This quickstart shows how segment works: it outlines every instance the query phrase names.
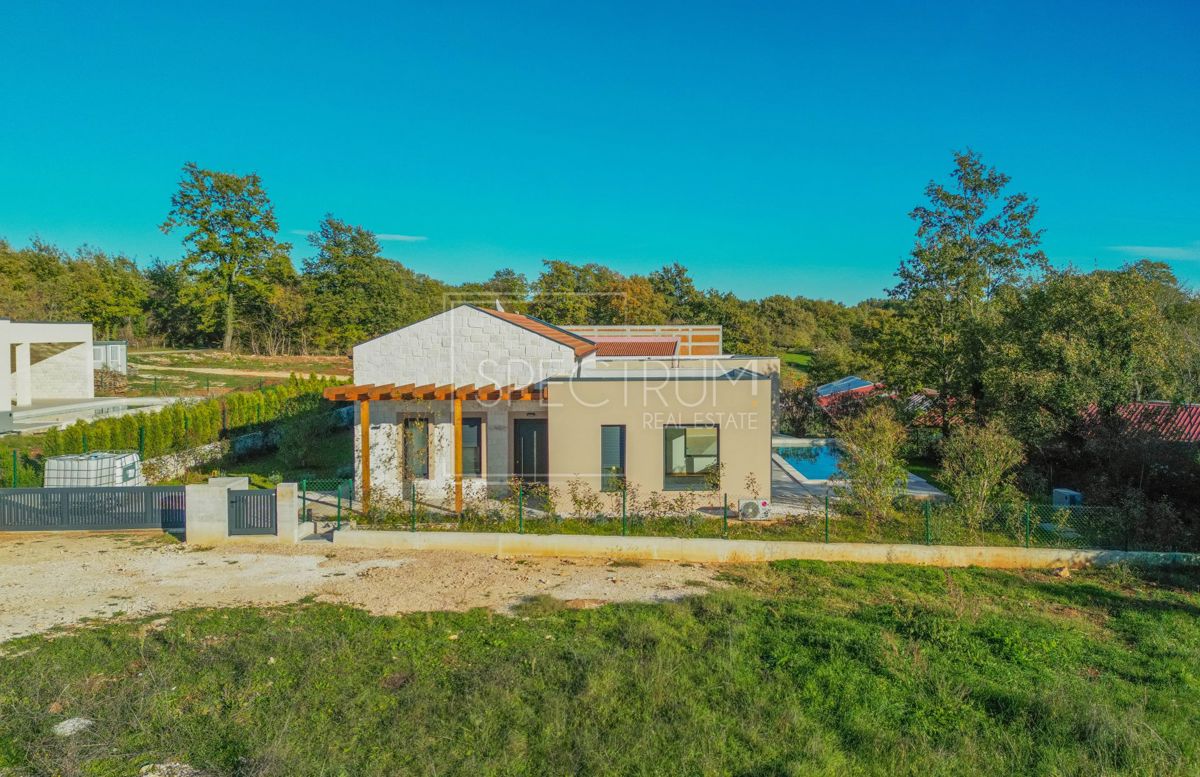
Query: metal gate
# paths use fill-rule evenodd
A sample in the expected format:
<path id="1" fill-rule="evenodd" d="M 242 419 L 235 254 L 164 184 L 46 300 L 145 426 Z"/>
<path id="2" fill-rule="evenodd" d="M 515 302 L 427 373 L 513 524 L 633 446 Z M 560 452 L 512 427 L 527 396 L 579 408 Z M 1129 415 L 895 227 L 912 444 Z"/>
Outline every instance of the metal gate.
<path id="1" fill-rule="evenodd" d="M 0 489 L 0 531 L 112 530 L 159 529 L 166 531 L 183 531 L 185 526 L 185 489 L 181 486 L 155 486 L 151 487 L 89 487 Z"/>
<path id="2" fill-rule="evenodd" d="M 271 490 L 230 490 L 228 500 L 229 535 L 275 535 L 277 531 L 277 516 L 276 493 Z"/>

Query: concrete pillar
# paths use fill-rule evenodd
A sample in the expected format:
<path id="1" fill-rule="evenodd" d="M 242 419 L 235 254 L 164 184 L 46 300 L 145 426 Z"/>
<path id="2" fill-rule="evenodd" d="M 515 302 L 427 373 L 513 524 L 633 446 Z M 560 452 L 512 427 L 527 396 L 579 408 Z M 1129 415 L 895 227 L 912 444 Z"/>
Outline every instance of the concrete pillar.
<path id="1" fill-rule="evenodd" d="M 12 371 L 11 348 L 9 337 L 10 322 L 6 319 L 0 319 L 0 413 L 6 414 L 12 410 Z"/>
<path id="2" fill-rule="evenodd" d="M 186 505 L 185 518 L 185 539 L 187 543 L 204 544 L 217 544 L 228 540 L 228 493 L 230 489 L 243 490 L 248 488 L 248 477 L 210 478 L 207 484 L 186 485 L 185 490 Z"/>
<path id="3" fill-rule="evenodd" d="M 300 518 L 301 504 L 298 483 L 279 483 L 276 488 L 277 534 L 279 542 L 293 544 L 298 543 L 303 535 L 303 532 L 309 528 L 308 522 L 301 522 Z"/>
<path id="4" fill-rule="evenodd" d="M 31 367 L 30 344 L 26 342 L 14 344 L 13 385 L 13 393 L 15 397 L 16 407 L 29 407 L 32 403 L 32 382 Z"/>

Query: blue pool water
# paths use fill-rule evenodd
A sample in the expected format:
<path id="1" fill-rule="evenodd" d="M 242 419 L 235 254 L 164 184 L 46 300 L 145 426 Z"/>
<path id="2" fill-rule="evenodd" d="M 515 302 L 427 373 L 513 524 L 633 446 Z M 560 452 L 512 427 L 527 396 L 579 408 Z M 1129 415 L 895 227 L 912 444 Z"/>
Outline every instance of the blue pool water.
<path id="1" fill-rule="evenodd" d="M 775 448 L 775 452 L 808 480 L 822 480 L 835 479 L 844 475 L 839 468 L 841 452 L 835 445 L 829 444 Z"/>

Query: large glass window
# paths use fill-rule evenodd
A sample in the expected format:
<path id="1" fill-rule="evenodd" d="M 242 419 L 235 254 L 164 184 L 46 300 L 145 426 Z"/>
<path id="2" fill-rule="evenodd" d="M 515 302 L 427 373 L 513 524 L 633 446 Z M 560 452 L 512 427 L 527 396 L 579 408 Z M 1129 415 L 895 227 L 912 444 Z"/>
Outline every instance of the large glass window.
<path id="1" fill-rule="evenodd" d="M 713 477 L 719 475 L 719 429 L 714 426 L 664 426 L 664 490 L 710 490 Z"/>
<path id="2" fill-rule="evenodd" d="M 422 418 L 405 418 L 402 423 L 402 461 L 403 471 L 402 475 L 406 480 L 425 479 L 429 478 L 429 420 Z"/>
<path id="3" fill-rule="evenodd" d="M 471 477 L 482 477 L 483 471 L 483 451 L 482 430 L 483 426 L 481 418 L 463 418 L 462 423 L 462 471 L 464 476 Z"/>
<path id="4" fill-rule="evenodd" d="M 626 427 L 622 425 L 603 425 L 601 429 L 601 491 L 618 491 L 623 490 L 625 477 L 625 435 Z"/>

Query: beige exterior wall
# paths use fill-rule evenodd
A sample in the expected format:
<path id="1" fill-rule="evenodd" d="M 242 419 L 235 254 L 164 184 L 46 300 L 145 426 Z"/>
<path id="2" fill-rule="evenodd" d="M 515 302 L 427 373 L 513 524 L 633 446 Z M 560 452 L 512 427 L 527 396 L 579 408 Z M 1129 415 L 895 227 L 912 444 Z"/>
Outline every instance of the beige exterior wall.
<path id="1" fill-rule="evenodd" d="M 713 379 L 636 379 L 632 378 L 551 380 L 548 413 L 550 485 L 565 495 L 572 481 L 583 481 L 592 492 L 600 493 L 601 425 L 624 425 L 626 429 L 626 469 L 629 485 L 645 500 L 653 491 L 671 499 L 683 492 L 664 490 L 664 427 L 674 425 L 708 425 L 719 427 L 719 460 L 723 467 L 719 492 L 694 491 L 698 506 L 720 505 L 721 494 L 728 494 L 732 505 L 740 498 L 752 498 L 750 479 L 760 498 L 770 497 L 771 465 L 771 379 L 746 377 L 735 379 L 722 377 Z M 563 512 L 571 512 L 571 501 L 562 499 Z"/>

